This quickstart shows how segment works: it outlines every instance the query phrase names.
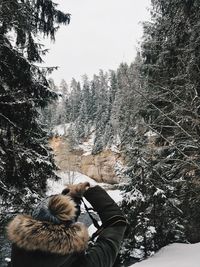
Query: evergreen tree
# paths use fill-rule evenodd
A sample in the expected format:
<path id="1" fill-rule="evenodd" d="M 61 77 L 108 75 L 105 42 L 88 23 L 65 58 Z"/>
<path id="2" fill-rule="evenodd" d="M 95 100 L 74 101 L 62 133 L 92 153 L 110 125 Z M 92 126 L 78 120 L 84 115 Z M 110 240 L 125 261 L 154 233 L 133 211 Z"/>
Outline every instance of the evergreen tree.
<path id="1" fill-rule="evenodd" d="M 82 95 L 81 91 L 81 87 L 80 82 L 78 82 L 74 79 L 73 78 L 71 82 L 70 89 L 69 104 L 69 108 L 71 108 L 71 112 L 69 114 L 69 120 L 73 122 L 77 119 L 80 114 L 81 102 Z"/>
<path id="2" fill-rule="evenodd" d="M 58 97 L 57 97 L 50 100 L 50 98 L 48 104 L 40 109 L 39 108 L 40 114 L 40 120 L 43 124 L 45 128 L 48 132 L 49 135 L 51 135 L 51 132 L 54 127 L 55 127 L 57 120 L 57 111 L 58 101 Z M 53 79 L 49 79 L 48 81 L 50 90 L 55 93 L 58 93 L 58 88 L 55 84 Z"/>
<path id="3" fill-rule="evenodd" d="M 166 146 L 163 152 L 166 158 L 165 166 L 162 173 L 166 173 L 167 168 L 171 168 L 170 175 L 171 179 L 182 181 L 179 190 L 179 198 L 184 215 L 187 238 L 192 242 L 200 240 L 200 235 L 195 236 L 190 233 L 195 229 L 199 229 L 200 227 L 198 215 L 193 212 L 199 205 L 199 199 L 196 197 L 199 191 L 199 174 L 200 166 L 199 143 L 199 105 L 200 101 L 199 88 L 198 67 L 200 56 L 200 52 L 198 43 L 199 39 L 199 31 L 197 30 L 200 20 L 199 9 L 200 11 L 200 5 L 199 1 L 176 0 L 164 1 L 158 0 L 152 1 L 153 11 L 152 9 L 153 22 L 145 26 L 145 39 L 142 47 L 143 59 L 144 59 L 143 72 L 146 79 L 146 90 L 148 93 L 149 104 L 144 114 L 145 120 L 152 129 L 160 135 L 156 143 L 160 146 Z M 194 203 L 191 199 L 195 199 Z"/>
<path id="4" fill-rule="evenodd" d="M 57 104 L 56 105 L 53 111 L 54 113 L 54 126 L 63 124 L 63 127 L 68 120 L 68 115 L 66 112 L 68 101 L 68 94 L 69 96 L 68 86 L 65 80 L 62 80 L 59 87 L 59 91 L 58 92 L 59 96 L 55 104 Z"/>
<path id="5" fill-rule="evenodd" d="M 81 93 L 80 104 L 79 102 L 80 107 L 79 114 L 75 122 L 76 134 L 76 138 L 81 141 L 83 138 L 87 136 L 89 131 L 90 125 L 89 126 L 90 118 L 90 102 L 91 104 L 90 97 L 90 86 L 89 81 L 87 76 L 85 75 L 83 78 L 83 86 L 81 89 Z M 75 96 L 75 99 L 77 99 L 77 96 Z"/>
<path id="6" fill-rule="evenodd" d="M 124 243 L 123 255 L 123 259 L 129 261 L 141 260 L 149 256 L 162 247 L 172 242 L 179 242 L 185 240 L 182 212 L 180 208 L 180 202 L 178 196 L 178 186 L 180 182 L 173 179 L 171 175 L 171 166 L 166 167 L 165 155 L 158 154 L 157 148 L 152 141 L 151 131 L 145 135 L 143 131 L 139 130 L 135 132 L 135 136 L 125 149 L 128 166 L 124 174 L 127 178 L 127 182 L 123 187 L 124 192 L 123 195 L 122 207 L 130 224 L 129 235 L 127 239 Z M 164 169 L 166 173 L 162 173 Z"/>
<path id="7" fill-rule="evenodd" d="M 200 238 L 198 234 L 199 224 L 198 214 L 193 212 L 199 206 L 199 199 L 197 195 L 199 191 L 198 181 L 199 165 L 199 130 L 197 121 L 199 117 L 198 110 L 199 103 L 198 86 L 199 81 L 196 75 L 196 63 L 192 71 L 190 62 L 197 62 L 199 57 L 196 40 L 198 40 L 198 33 L 195 26 L 199 24 L 199 1 L 166 1 L 158 0 L 152 2 L 152 22 L 144 25 L 144 41 L 142 45 L 142 57 L 143 61 L 140 72 L 144 81 L 140 93 L 144 102 L 143 107 L 139 109 L 138 114 L 142 116 L 141 121 L 143 125 L 141 133 L 136 133 L 131 146 L 130 139 L 125 149 L 129 166 L 126 174 L 129 178 L 128 184 L 124 187 L 125 193 L 122 205 L 131 223 L 130 237 L 125 245 L 125 250 L 132 246 L 137 249 L 131 253 L 126 251 L 125 255 L 141 258 L 148 256 L 154 251 L 171 242 L 177 241 L 185 241 L 185 237 L 191 241 L 196 241 Z M 143 138 L 148 135 L 154 140 L 149 144 Z M 153 230 L 153 234 L 148 235 L 149 226 Z M 148 152 L 150 146 L 152 150 Z"/>
<path id="8" fill-rule="evenodd" d="M 106 146 L 108 147 L 112 145 L 115 141 L 114 140 L 115 135 L 114 126 L 111 120 L 112 120 L 112 114 L 113 104 L 115 100 L 116 93 L 118 89 L 117 78 L 116 72 L 114 71 L 110 71 L 108 79 L 108 89 L 107 87 L 108 92 L 108 96 L 107 111 L 107 117 L 108 119 L 105 128 L 105 132 L 103 138 L 103 146 L 106 147 Z"/>
<path id="9" fill-rule="evenodd" d="M 105 144 L 104 143 L 104 139 L 105 129 L 109 121 L 109 101 L 108 80 L 108 75 L 101 70 L 100 69 L 99 76 L 94 76 L 94 80 L 93 81 L 95 85 L 96 89 L 97 96 L 96 109 L 95 128 L 96 132 L 94 143 L 94 145 L 92 153 L 95 154 L 101 152 Z"/>
<path id="10" fill-rule="evenodd" d="M 0 0 L 0 4 L 0 98 L 0 123 L 1 127 L 0 138 L 0 159 L 1 163 L 0 168 L 3 198 L 11 197 L 15 203 L 27 205 L 26 198 L 30 198 L 35 196 L 44 192 L 47 178 L 54 177 L 53 171 L 54 166 L 49 149 L 47 147 L 46 133 L 42 128 L 38 120 L 38 109 L 45 107 L 49 100 L 56 97 L 55 93 L 49 90 L 49 85 L 46 79 L 44 71 L 35 65 L 38 62 L 42 62 L 42 55 L 46 52 L 37 40 L 37 35 L 42 34 L 53 39 L 60 23 L 69 23 L 70 16 L 61 12 L 52 1 L 48 0 L 44 1 L 16 1 L 18 0 L 4 1 Z M 51 68 L 45 71 L 51 71 Z"/>

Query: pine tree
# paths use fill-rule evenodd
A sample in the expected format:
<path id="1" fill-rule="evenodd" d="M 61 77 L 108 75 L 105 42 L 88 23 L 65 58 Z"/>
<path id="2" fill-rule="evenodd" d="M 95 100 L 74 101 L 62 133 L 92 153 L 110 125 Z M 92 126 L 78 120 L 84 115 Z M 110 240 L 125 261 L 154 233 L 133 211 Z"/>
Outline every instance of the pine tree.
<path id="1" fill-rule="evenodd" d="M 180 207 L 180 202 L 177 195 L 180 182 L 172 179 L 171 172 L 171 166 L 167 166 L 165 156 L 161 154 L 158 155 L 158 150 L 154 142 L 157 137 L 156 135 L 152 136 L 152 133 L 147 131 L 147 133 L 144 127 L 142 129 L 138 128 L 135 132 L 135 135 L 129 143 L 125 146 L 124 151 L 126 156 L 127 168 L 123 174 L 127 177 L 127 181 L 123 187 L 124 192 L 123 196 L 122 207 L 130 224 L 129 235 L 124 244 L 123 258 L 126 260 L 141 260 L 151 255 L 160 248 L 172 242 L 184 241 L 185 239 L 182 214 Z M 164 169 L 166 173 L 162 173 Z"/>
<path id="2" fill-rule="evenodd" d="M 69 23 L 70 18 L 69 14 L 65 14 L 56 8 L 56 4 L 49 0 L 43 1 L 39 0 L 35 1 L 19 1 L 17 0 L 5 1 L 0 0 L 0 5 L 0 98 L 0 123 L 1 127 L 0 138 L 0 156 L 1 164 L 0 168 L 3 198 L 9 197 L 13 199 L 13 203 L 28 205 L 26 200 L 44 192 L 47 178 L 54 177 L 53 171 L 54 166 L 49 149 L 47 147 L 46 133 L 38 120 L 39 115 L 38 110 L 46 106 L 50 99 L 56 98 L 56 94 L 49 90 L 49 85 L 44 72 L 52 70 L 51 68 L 44 71 L 34 64 L 38 62 L 42 62 L 42 56 L 46 51 L 41 44 L 38 43 L 37 36 L 41 34 L 54 40 L 58 25 L 62 23 Z"/>
<path id="3" fill-rule="evenodd" d="M 51 112 L 53 112 L 54 116 L 54 126 L 59 125 L 63 125 L 64 128 L 65 126 L 65 124 L 68 120 L 68 115 L 66 112 L 68 111 L 66 110 L 68 107 L 68 101 L 69 93 L 68 86 L 65 80 L 62 80 L 59 87 L 57 88 L 58 92 L 58 98 L 56 102 L 54 102 L 54 107 L 51 107 Z"/>
<path id="4" fill-rule="evenodd" d="M 196 232 L 200 228 L 198 215 L 193 212 L 199 206 L 199 199 L 197 195 L 199 191 L 199 172 L 200 168 L 199 145 L 199 105 L 200 101 L 199 94 L 199 80 L 198 76 L 199 52 L 200 52 L 198 43 L 199 39 L 199 31 L 197 30 L 200 19 L 199 11 L 200 7 L 199 1 L 164 1 L 158 0 L 152 2 L 153 8 L 152 12 L 153 22 L 145 26 L 145 39 L 142 48 L 144 62 L 143 69 L 144 76 L 146 76 L 146 89 L 148 93 L 148 106 L 144 115 L 146 123 L 160 136 L 157 141 L 158 146 L 166 146 L 162 153 L 166 156 L 165 166 L 162 173 L 166 173 L 166 168 L 172 168 L 169 174 L 172 180 L 182 181 L 179 190 L 179 198 L 184 215 L 187 238 L 192 242 L 200 240 L 200 236 L 191 234 L 194 230 Z M 190 200 L 195 198 L 195 202 Z"/>
<path id="5" fill-rule="evenodd" d="M 96 133 L 95 134 L 94 146 L 92 152 L 94 154 L 101 152 L 105 144 L 104 143 L 104 139 L 105 129 L 109 121 L 109 104 L 108 75 L 101 70 L 100 69 L 99 76 L 94 76 L 94 77 L 93 81 L 96 88 L 96 108 L 95 129 Z"/>
<path id="6" fill-rule="evenodd" d="M 81 87 L 80 82 L 78 82 L 74 79 L 72 79 L 70 87 L 70 94 L 68 102 L 69 102 L 69 107 L 71 107 L 71 112 L 69 114 L 69 120 L 73 122 L 77 119 L 80 114 L 81 102 L 81 97 L 82 99 L 81 92 Z"/>
<path id="7" fill-rule="evenodd" d="M 48 135 L 51 135 L 52 133 L 53 128 L 57 125 L 57 111 L 58 101 L 58 97 L 51 99 L 46 106 L 41 108 L 40 111 L 40 120 L 44 126 L 48 133 Z M 55 84 L 54 80 L 52 78 L 48 80 L 50 90 L 53 92 L 57 93 L 59 96 L 58 88 Z"/>
<path id="8" fill-rule="evenodd" d="M 197 61 L 199 57 L 196 40 L 198 36 L 195 25 L 199 24 L 199 3 L 195 1 L 152 1 L 152 22 L 144 24 L 144 41 L 142 45 L 142 57 L 141 74 L 143 82 L 141 95 L 144 102 L 143 107 L 139 109 L 138 113 L 141 117 L 142 131 L 134 136 L 131 145 L 130 141 L 125 149 L 129 166 L 126 174 L 130 180 L 124 188 L 125 192 L 123 207 L 132 225 L 129 238 L 125 244 L 125 255 L 141 258 L 148 256 L 154 251 L 165 245 L 175 241 L 184 241 L 188 239 L 193 242 L 199 240 L 198 230 L 199 226 L 198 214 L 193 213 L 199 204 L 198 194 L 199 190 L 198 182 L 199 164 L 199 150 L 198 107 L 199 103 L 198 86 L 198 80 L 195 74 L 197 64 L 191 70 L 191 62 Z M 155 231 L 152 236 L 145 237 L 149 226 Z M 144 135 L 154 139 L 149 145 L 144 139 Z M 131 247 L 137 248 L 132 253 L 126 249 Z M 137 193 L 136 198 L 130 197 Z M 150 146 L 152 150 L 148 152 Z"/>

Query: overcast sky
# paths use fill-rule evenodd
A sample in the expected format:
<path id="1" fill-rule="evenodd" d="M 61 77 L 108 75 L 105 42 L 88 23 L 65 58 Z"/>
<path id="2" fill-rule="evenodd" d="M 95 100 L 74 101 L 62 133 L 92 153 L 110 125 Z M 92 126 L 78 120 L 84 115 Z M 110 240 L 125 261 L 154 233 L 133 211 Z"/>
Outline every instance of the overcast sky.
<path id="1" fill-rule="evenodd" d="M 51 75 L 58 85 L 63 78 L 69 83 L 73 77 L 80 80 L 82 75 L 86 74 L 91 78 L 93 74 L 98 73 L 99 69 L 107 70 L 112 69 L 116 69 L 122 61 L 128 63 L 132 62 L 136 54 L 136 49 L 141 38 L 142 34 L 142 25 L 139 23 L 146 20 L 150 17 L 147 8 L 150 8 L 150 0 L 53 0 L 58 3 L 61 10 L 71 14 L 71 23 L 67 26 L 62 26 L 59 30 L 56 36 L 56 42 L 53 44 L 47 43 L 47 48 L 50 48 L 50 52 L 45 58 L 45 65 L 52 66 L 59 66 L 59 69 Z"/>

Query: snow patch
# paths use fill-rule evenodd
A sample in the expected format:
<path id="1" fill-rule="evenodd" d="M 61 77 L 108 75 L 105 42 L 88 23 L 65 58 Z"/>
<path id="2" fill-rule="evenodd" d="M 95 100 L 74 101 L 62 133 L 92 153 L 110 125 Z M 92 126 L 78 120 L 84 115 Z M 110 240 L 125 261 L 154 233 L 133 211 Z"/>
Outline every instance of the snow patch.
<path id="1" fill-rule="evenodd" d="M 139 259 L 144 257 L 144 253 L 143 250 L 139 249 L 133 249 L 130 254 L 130 256 L 134 258 Z"/>
<path id="2" fill-rule="evenodd" d="M 150 137 L 154 137 L 159 135 L 151 130 L 150 130 L 143 135 L 145 136 Z"/>
<path id="3" fill-rule="evenodd" d="M 110 150 L 115 153 L 120 153 L 120 152 L 117 145 L 113 144 L 110 146 Z"/>
<path id="4" fill-rule="evenodd" d="M 52 131 L 53 135 L 58 136 L 66 136 L 68 133 L 68 131 L 71 125 L 72 124 L 68 123 L 66 124 L 62 124 L 55 126 L 53 130 Z"/>
<path id="5" fill-rule="evenodd" d="M 136 202 L 134 201 L 141 200 L 143 203 L 145 200 L 143 194 L 138 189 L 134 188 L 133 190 L 124 194 L 124 198 L 126 198 L 126 201 L 129 203 Z"/>
<path id="6" fill-rule="evenodd" d="M 150 258 L 141 262 L 140 262 L 130 266 L 132 267 L 184 267 L 199 267 L 200 265 L 200 243 L 194 244 L 183 244 L 175 243 L 161 249 L 160 251 L 155 254 Z"/>
<path id="7" fill-rule="evenodd" d="M 155 196 L 161 195 L 162 198 L 166 198 L 166 197 L 163 190 L 158 188 L 156 188 L 156 190 L 154 194 L 152 195 Z"/>
<path id="8" fill-rule="evenodd" d="M 47 196 L 60 193 L 64 189 L 65 185 L 70 184 L 76 184 L 85 182 L 89 182 L 91 186 L 99 185 L 104 188 L 106 189 L 108 186 L 108 184 L 104 183 L 97 183 L 96 181 L 89 177 L 85 175 L 78 172 L 66 171 L 59 171 L 55 173 L 60 179 L 57 180 L 57 181 L 50 179 L 47 180 L 47 193 L 46 191 Z M 122 197 L 117 195 L 121 193 L 120 192 L 119 190 L 109 190 L 108 193 L 112 195 L 110 196 L 116 199 L 121 199 Z M 116 191 L 116 193 L 113 192 Z"/>
<path id="9" fill-rule="evenodd" d="M 11 259 L 7 257 L 6 256 L 5 260 L 7 263 L 11 262 Z"/>
<path id="10" fill-rule="evenodd" d="M 121 202 L 123 198 L 122 193 L 120 190 L 107 190 L 107 192 L 110 196 L 116 203 L 120 203 Z"/>
<path id="11" fill-rule="evenodd" d="M 79 145 L 78 148 L 82 149 L 84 152 L 83 156 L 84 155 L 91 155 L 92 150 L 94 145 L 95 133 L 94 131 L 93 131 L 90 136 L 88 140 Z"/>

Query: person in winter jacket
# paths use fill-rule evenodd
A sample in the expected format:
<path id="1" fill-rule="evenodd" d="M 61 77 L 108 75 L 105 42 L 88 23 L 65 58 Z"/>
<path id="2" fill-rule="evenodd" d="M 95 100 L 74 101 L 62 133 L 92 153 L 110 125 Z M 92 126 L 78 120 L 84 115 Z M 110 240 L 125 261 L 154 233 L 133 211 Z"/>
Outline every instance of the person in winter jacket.
<path id="1" fill-rule="evenodd" d="M 8 237 L 12 243 L 11 260 L 10 266 L 15 267 L 109 267 L 113 266 L 119 251 L 120 244 L 123 239 L 126 227 L 126 221 L 119 208 L 110 196 L 99 186 L 90 187 L 88 183 L 81 183 L 77 185 L 71 185 L 64 189 L 62 194 L 54 195 L 44 200 L 31 215 L 17 215 L 8 225 L 7 229 Z M 97 239 L 92 245 L 88 246 L 89 237 L 87 227 L 83 224 L 76 221 L 79 214 L 78 207 L 83 196 L 93 207 L 98 214 L 102 222 L 102 226 Z"/>

